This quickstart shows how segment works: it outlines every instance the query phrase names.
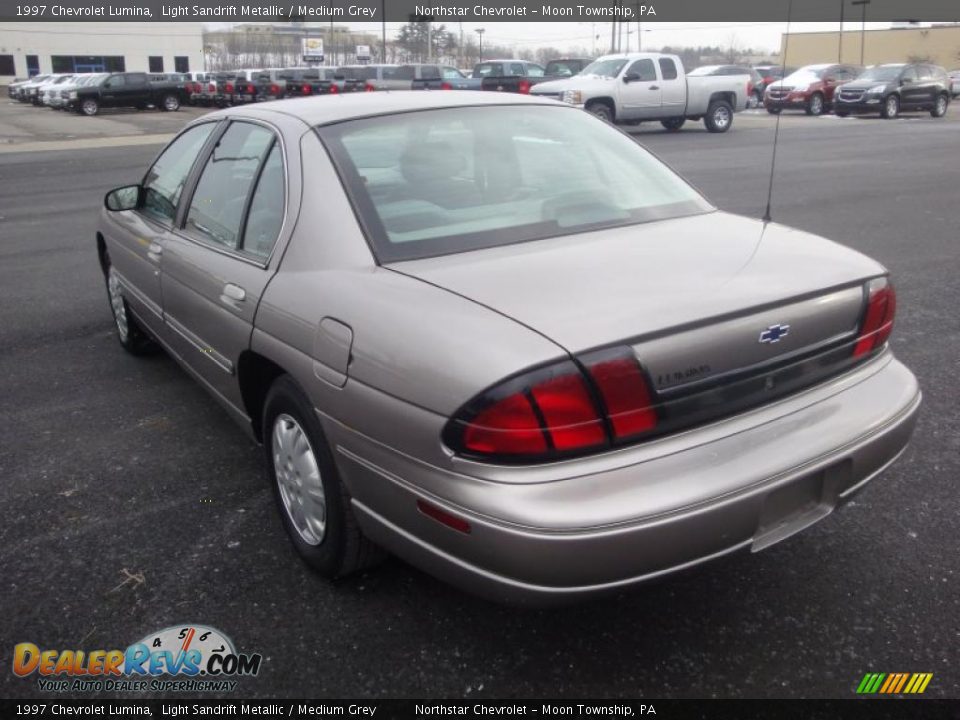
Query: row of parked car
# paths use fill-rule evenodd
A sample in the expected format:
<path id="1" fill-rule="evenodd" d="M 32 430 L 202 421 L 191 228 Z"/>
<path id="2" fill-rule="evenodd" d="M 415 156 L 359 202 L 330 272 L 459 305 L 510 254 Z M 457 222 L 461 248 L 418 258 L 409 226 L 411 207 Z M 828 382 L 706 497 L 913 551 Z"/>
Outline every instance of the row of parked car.
<path id="1" fill-rule="evenodd" d="M 952 98 L 960 94 L 960 71 L 953 71 L 952 75 L 942 67 L 927 63 L 889 63 L 866 68 L 843 64 L 817 64 L 805 66 L 766 86 L 763 103 L 769 113 L 776 114 L 786 110 L 801 110 L 810 115 L 816 116 L 831 111 L 841 117 L 856 114 L 877 114 L 885 118 L 895 118 L 903 111 L 928 111 L 934 117 L 943 117 Z"/>
<path id="2" fill-rule="evenodd" d="M 181 74 L 154 74 L 131 72 L 118 73 L 63 73 L 39 75 L 29 79 L 11 83 L 8 87 L 8 96 L 21 102 L 58 109 L 76 111 L 90 116 L 98 114 L 102 107 L 133 107 L 139 109 L 153 107 L 163 111 L 176 111 L 187 99 L 186 76 Z"/>

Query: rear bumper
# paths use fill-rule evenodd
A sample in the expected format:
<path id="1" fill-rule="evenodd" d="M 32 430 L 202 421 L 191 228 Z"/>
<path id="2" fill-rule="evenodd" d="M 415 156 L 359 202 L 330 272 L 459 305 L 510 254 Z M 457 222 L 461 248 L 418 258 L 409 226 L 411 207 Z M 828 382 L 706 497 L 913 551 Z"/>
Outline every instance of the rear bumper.
<path id="1" fill-rule="evenodd" d="M 758 551 L 784 539 L 828 515 L 894 461 L 904 451 L 914 427 L 921 399 L 915 377 L 888 353 L 824 387 L 748 414 L 756 422 L 746 430 L 730 422 L 731 433 L 717 437 L 719 423 L 658 443 L 663 452 L 631 464 L 631 449 L 623 450 L 625 464 L 614 469 L 578 474 L 591 460 L 555 464 L 567 477 L 550 482 L 510 483 L 484 481 L 416 462 L 323 417 L 342 475 L 351 492 L 358 520 L 366 535 L 414 565 L 473 592 L 501 600 L 544 604 L 609 591 L 675 572 L 738 550 Z M 460 533 L 418 512 L 419 498 L 469 521 L 471 533 Z M 444 487 L 443 495 L 423 489 Z"/>

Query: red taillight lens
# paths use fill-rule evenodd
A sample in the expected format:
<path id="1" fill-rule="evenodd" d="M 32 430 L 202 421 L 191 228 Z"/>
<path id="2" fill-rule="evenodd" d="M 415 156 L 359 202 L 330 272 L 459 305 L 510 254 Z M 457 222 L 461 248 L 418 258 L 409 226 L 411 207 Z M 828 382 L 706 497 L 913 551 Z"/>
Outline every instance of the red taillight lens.
<path id="1" fill-rule="evenodd" d="M 518 89 L 519 93 L 524 94 L 529 94 L 531 86 L 531 83 L 525 79 L 521 79 L 518 85 Z"/>
<path id="2" fill-rule="evenodd" d="M 372 84 L 368 83 L 364 85 L 364 91 L 367 92 L 371 92 L 375 91 L 375 87 Z"/>
<path id="3" fill-rule="evenodd" d="M 453 90 L 453 87 L 451 83 L 445 81 L 441 83 L 440 89 L 443 90 Z"/>
<path id="4" fill-rule="evenodd" d="M 644 373 L 629 346 L 589 354 L 579 359 L 579 363 L 566 361 L 526 373 L 496 386 L 465 406 L 448 424 L 444 432 L 444 441 L 454 450 L 469 455 L 506 461 L 528 461 L 545 460 L 608 447 L 617 442 L 635 438 L 656 428 L 657 418 Z"/>
<path id="5" fill-rule="evenodd" d="M 311 85 L 307 84 L 303 84 L 301 89 L 303 94 L 311 94 L 312 89 Z"/>
<path id="6" fill-rule="evenodd" d="M 229 93 L 233 93 L 234 91 L 234 86 L 233 84 L 228 82 L 225 86 L 225 92 Z"/>
<path id="7" fill-rule="evenodd" d="M 657 424 L 657 417 L 644 373 L 629 348 L 623 348 L 598 353 L 583 359 L 587 372 L 593 380 L 603 400 L 613 436 L 615 440 L 629 439 L 654 429 Z"/>
<path id="8" fill-rule="evenodd" d="M 499 400 L 477 413 L 466 425 L 463 436 L 463 446 L 469 452 L 484 455 L 540 455 L 547 451 L 546 439 L 527 393 L 516 393 Z"/>
<path id="9" fill-rule="evenodd" d="M 208 90 L 211 94 L 216 92 L 216 84 L 211 82 L 208 86 Z"/>
<path id="10" fill-rule="evenodd" d="M 270 87 L 270 93 L 273 95 L 278 95 L 280 91 L 279 86 L 275 84 L 271 84 Z"/>
<path id="11" fill-rule="evenodd" d="M 332 83 L 329 87 L 329 93 L 331 94 L 335 94 L 339 93 L 339 89 L 337 85 Z"/>
<path id="12" fill-rule="evenodd" d="M 583 379 L 578 373 L 561 376 L 536 385 L 530 390 L 534 401 L 542 416 L 554 448 L 558 451 L 563 451 L 587 448 L 604 444 L 606 440 L 603 424 Z"/>
<path id="13" fill-rule="evenodd" d="M 253 85 L 248 83 L 247 87 L 247 91 L 246 89 L 247 94 L 253 95 L 255 93 L 255 89 Z"/>
<path id="14" fill-rule="evenodd" d="M 753 94 L 754 86 L 752 81 L 748 81 L 747 83 L 746 90 L 747 95 L 749 96 Z"/>
<path id="15" fill-rule="evenodd" d="M 868 354 L 884 345 L 887 341 L 892 331 L 896 309 L 896 294 L 893 286 L 885 277 L 871 281 L 867 287 L 868 298 L 867 305 L 857 342 L 854 348 L 853 356 L 858 357 Z"/>

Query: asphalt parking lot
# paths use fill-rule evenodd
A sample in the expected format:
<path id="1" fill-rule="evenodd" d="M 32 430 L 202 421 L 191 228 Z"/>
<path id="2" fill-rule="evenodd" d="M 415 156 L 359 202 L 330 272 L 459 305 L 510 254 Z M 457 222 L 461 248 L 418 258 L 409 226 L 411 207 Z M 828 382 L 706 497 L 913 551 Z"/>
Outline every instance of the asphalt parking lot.
<path id="1" fill-rule="evenodd" d="M 865 672 L 933 672 L 926 696 L 960 697 L 957 649 L 960 638 L 960 393 L 958 387 L 960 228 L 960 105 L 939 121 L 920 114 L 891 121 L 783 116 L 772 207 L 775 220 L 832 238 L 875 257 L 891 269 L 900 295 L 893 350 L 918 376 L 926 396 L 920 422 L 907 455 L 850 505 L 805 532 L 759 554 L 732 557 L 673 578 L 579 606 L 545 610 L 502 607 L 468 596 L 396 560 L 334 586 L 309 573 L 285 537 L 265 479 L 261 455 L 203 390 L 164 355 L 136 360 L 117 344 L 92 239 L 104 191 L 137 180 L 158 150 L 157 140 L 200 112 L 118 114 L 86 119 L 1 101 L 0 115 L 0 491 L 5 521 L 0 526 L 0 635 L 7 664 L 14 643 L 28 641 L 45 648 L 119 649 L 155 630 L 189 621 L 220 628 L 244 651 L 264 654 L 260 675 L 242 681 L 239 694 L 268 697 L 851 697 Z M 775 118 L 756 112 L 739 115 L 730 133 L 713 136 L 694 123 L 675 135 L 643 126 L 635 136 L 697 185 L 722 209 L 758 217 L 764 212 Z M 0 672 L 0 697 L 37 696 L 36 684 Z M 110 147 L 114 131 L 131 144 Z"/>

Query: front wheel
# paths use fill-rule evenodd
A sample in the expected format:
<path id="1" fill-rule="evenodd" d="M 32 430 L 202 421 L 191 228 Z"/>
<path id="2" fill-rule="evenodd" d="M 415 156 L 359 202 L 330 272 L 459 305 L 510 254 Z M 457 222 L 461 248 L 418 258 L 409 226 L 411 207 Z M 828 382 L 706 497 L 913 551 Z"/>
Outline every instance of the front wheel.
<path id="1" fill-rule="evenodd" d="M 167 94 L 162 99 L 160 106 L 161 110 L 170 112 L 179 110 L 180 106 L 179 98 L 173 94 Z"/>
<path id="2" fill-rule="evenodd" d="M 81 113 L 87 116 L 94 116 L 98 114 L 99 110 L 99 104 L 95 99 L 89 98 L 83 100 L 80 105 Z"/>
<path id="3" fill-rule="evenodd" d="M 942 94 L 937 97 L 934 107 L 930 111 L 931 116 L 937 118 L 943 117 L 946 114 L 949 102 L 946 94 Z"/>
<path id="4" fill-rule="evenodd" d="M 613 123 L 614 118 L 614 114 L 611 108 L 605 103 L 601 102 L 597 102 L 590 105 L 585 109 L 596 117 L 608 123 Z"/>
<path id="5" fill-rule="evenodd" d="M 673 118 L 668 118 L 661 121 L 662 126 L 669 131 L 674 132 L 679 131 L 686 121 L 686 117 L 675 117 Z"/>
<path id="6" fill-rule="evenodd" d="M 818 93 L 814 93 L 810 98 L 805 109 L 807 115 L 816 116 L 823 114 L 824 110 L 824 98 L 822 94 Z"/>
<path id="7" fill-rule="evenodd" d="M 732 107 L 728 102 L 721 100 L 717 100 L 711 103 L 704 118 L 705 125 L 709 132 L 716 133 L 722 133 L 727 131 L 732 124 L 733 116 L 733 111 Z"/>
<path id="8" fill-rule="evenodd" d="M 263 417 L 262 436 L 273 492 L 287 533 L 300 556 L 320 574 L 331 579 L 347 575 L 369 566 L 381 559 L 383 552 L 362 534 L 352 511 L 349 492 L 341 481 L 328 444 L 311 402 L 289 375 L 283 375 L 274 382 L 267 395 Z"/>
<path id="9" fill-rule="evenodd" d="M 128 352 L 134 355 L 143 355 L 150 354 L 156 350 L 157 346 L 141 328 L 131 313 L 124 297 L 119 277 L 111 264 L 107 271 L 106 279 L 107 293 L 118 339 L 122 347 Z"/>
<path id="10" fill-rule="evenodd" d="M 893 119 L 898 116 L 900 109 L 900 102 L 897 95 L 889 95 L 884 101 L 881 110 L 881 117 L 888 119 Z"/>

